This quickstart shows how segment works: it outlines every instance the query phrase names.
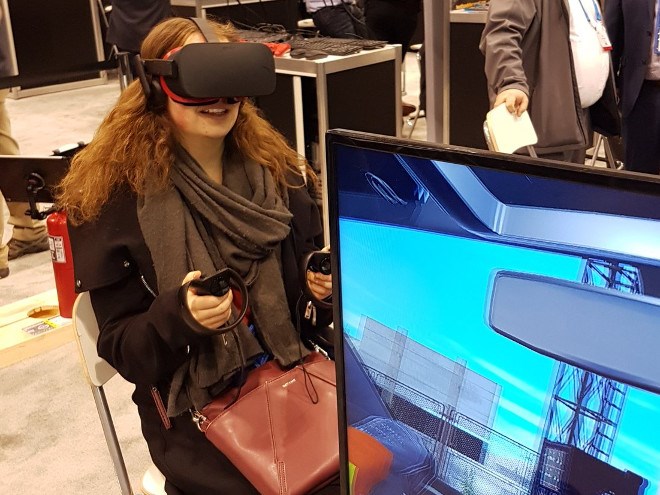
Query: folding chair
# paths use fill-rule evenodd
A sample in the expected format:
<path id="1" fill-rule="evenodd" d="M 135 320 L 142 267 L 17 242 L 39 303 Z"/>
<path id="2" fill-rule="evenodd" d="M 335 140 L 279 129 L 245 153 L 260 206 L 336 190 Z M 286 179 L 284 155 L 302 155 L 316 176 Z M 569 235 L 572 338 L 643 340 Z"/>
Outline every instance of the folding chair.
<path id="1" fill-rule="evenodd" d="M 98 356 L 96 345 L 99 333 L 97 321 L 92 307 L 89 292 L 84 292 L 78 296 L 73 307 L 72 318 L 75 336 L 77 341 L 83 366 L 87 380 L 91 388 L 111 458 L 115 468 L 122 495 L 133 495 L 133 493 L 114 425 L 103 386 L 118 372 L 102 358 Z M 154 464 L 143 474 L 141 490 L 144 495 L 165 495 L 164 485 L 166 480 Z"/>
<path id="2" fill-rule="evenodd" d="M 617 155 L 617 151 L 618 151 L 609 138 L 596 132 L 595 134 L 596 140 L 592 154 L 590 165 L 596 167 L 596 163 L 599 158 L 599 154 L 601 147 L 604 147 L 605 162 L 606 162 L 608 168 L 619 170 L 625 169 L 623 162 Z M 612 138 L 612 140 L 616 141 L 616 137 Z"/>
<path id="3" fill-rule="evenodd" d="M 131 54 L 124 51 L 120 51 L 116 45 L 112 45 L 109 56 L 114 57 L 117 61 L 117 71 L 120 87 L 120 91 L 123 91 L 134 79 L 130 60 Z M 100 19 L 104 29 L 107 31 L 109 27 L 108 15 L 112 13 L 112 5 L 105 5 L 103 0 L 97 0 L 97 6 Z"/>

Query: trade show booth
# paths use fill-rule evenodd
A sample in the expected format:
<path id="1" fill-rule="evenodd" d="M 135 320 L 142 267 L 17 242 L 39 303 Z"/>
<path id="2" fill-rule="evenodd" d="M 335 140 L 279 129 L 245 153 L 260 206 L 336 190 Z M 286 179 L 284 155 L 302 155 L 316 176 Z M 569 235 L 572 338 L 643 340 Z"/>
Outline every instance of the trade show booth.
<path id="1" fill-rule="evenodd" d="M 96 0 L 47 1 L 34 0 L 29 2 L 14 0 L 2 0 L 0 6 L 5 16 L 4 22 L 8 22 L 9 45 L 16 71 L 16 75 L 11 78 L 3 78 L 0 83 L 4 87 L 11 87 L 13 97 L 19 97 L 97 84 L 104 84 L 107 80 L 104 70 L 112 67 L 102 63 L 105 59 L 99 14 L 99 7 Z"/>

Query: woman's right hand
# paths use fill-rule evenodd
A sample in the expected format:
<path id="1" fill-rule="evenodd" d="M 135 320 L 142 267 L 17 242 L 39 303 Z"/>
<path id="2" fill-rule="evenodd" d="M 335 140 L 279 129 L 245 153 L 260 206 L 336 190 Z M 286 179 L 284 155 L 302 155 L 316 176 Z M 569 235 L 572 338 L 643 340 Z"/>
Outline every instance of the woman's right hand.
<path id="1" fill-rule="evenodd" d="M 187 306 L 191 314 L 196 321 L 202 325 L 210 329 L 217 329 L 226 323 L 231 317 L 233 295 L 231 290 L 221 297 L 210 295 L 198 295 L 194 286 L 189 286 L 187 291 L 186 298 Z M 202 276 L 200 271 L 194 271 L 188 273 L 181 284 L 183 285 Z"/>

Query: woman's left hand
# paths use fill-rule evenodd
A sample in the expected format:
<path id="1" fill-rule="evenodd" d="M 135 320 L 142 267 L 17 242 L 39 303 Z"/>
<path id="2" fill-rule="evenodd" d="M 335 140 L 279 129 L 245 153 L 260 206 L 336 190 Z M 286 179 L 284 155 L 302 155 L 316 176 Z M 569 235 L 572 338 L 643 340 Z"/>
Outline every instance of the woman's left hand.
<path id="1" fill-rule="evenodd" d="M 332 274 L 325 275 L 319 272 L 314 272 L 310 270 L 307 270 L 306 275 L 307 283 L 310 290 L 314 297 L 320 300 L 325 299 L 332 294 Z"/>

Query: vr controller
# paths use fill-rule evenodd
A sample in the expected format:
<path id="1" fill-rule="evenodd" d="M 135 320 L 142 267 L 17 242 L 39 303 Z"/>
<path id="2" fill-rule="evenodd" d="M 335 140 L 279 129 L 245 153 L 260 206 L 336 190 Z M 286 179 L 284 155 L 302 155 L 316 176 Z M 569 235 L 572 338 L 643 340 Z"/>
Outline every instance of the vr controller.
<path id="1" fill-rule="evenodd" d="M 332 302 L 331 297 L 321 300 L 316 297 L 309 289 L 307 282 L 306 275 L 307 270 L 327 275 L 331 274 L 331 257 L 330 252 L 324 251 L 313 251 L 306 256 L 302 261 L 301 278 L 302 276 L 301 284 L 304 292 L 314 303 L 318 307 L 327 309 L 332 307 Z"/>
<path id="2" fill-rule="evenodd" d="M 196 279 L 191 281 L 190 285 L 195 288 L 198 295 L 212 295 L 218 297 L 224 296 L 230 290 L 230 281 L 231 277 L 229 269 L 225 268 L 214 274 L 204 278 Z"/>
<path id="3" fill-rule="evenodd" d="M 193 331 L 205 335 L 209 333 L 223 334 L 232 330 L 238 326 L 247 312 L 249 301 L 248 290 L 239 274 L 230 268 L 225 268 L 212 275 L 191 281 L 190 286 L 194 287 L 198 295 L 212 295 L 218 297 L 224 296 L 233 286 L 240 292 L 242 305 L 239 309 L 238 315 L 231 321 L 216 329 L 211 329 L 200 326 L 190 315 L 188 310 L 183 312 L 184 317 L 191 327 Z"/>
<path id="4" fill-rule="evenodd" d="M 307 269 L 313 272 L 319 272 L 323 274 L 327 275 L 331 274 L 331 258 L 329 252 L 321 251 L 316 251 L 311 253 L 307 263 Z"/>
<path id="5" fill-rule="evenodd" d="M 317 298 L 309 289 L 306 277 L 307 270 L 328 275 L 332 273 L 331 262 L 331 254 L 326 251 L 315 251 L 310 253 L 302 260 L 301 273 L 302 278 L 301 285 L 304 293 L 317 308 L 332 309 L 332 296 L 322 300 Z M 311 343 L 318 347 L 322 348 L 330 357 L 334 359 L 334 346 L 335 334 L 332 326 L 303 326 L 301 329 L 301 336 L 303 340 Z M 308 314 L 306 309 L 305 316 L 307 318 Z"/>

